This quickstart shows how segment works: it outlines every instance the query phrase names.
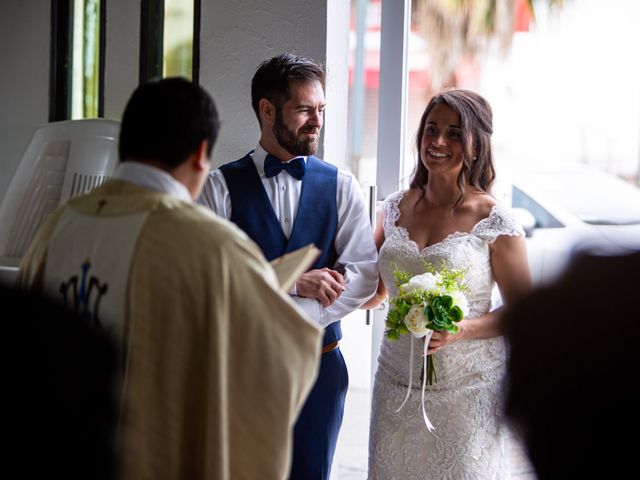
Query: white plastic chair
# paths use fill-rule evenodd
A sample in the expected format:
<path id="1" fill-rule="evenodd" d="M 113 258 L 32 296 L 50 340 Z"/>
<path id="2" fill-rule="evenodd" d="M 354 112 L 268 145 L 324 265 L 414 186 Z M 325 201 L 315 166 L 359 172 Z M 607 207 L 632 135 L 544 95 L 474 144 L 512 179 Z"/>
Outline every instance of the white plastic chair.
<path id="1" fill-rule="evenodd" d="M 119 122 L 105 119 L 84 119 L 50 123 L 37 128 L 17 168 L 0 209 L 0 269 L 16 266 L 43 221 L 57 206 L 70 198 L 90 190 L 107 180 L 117 165 L 118 149 Z"/>

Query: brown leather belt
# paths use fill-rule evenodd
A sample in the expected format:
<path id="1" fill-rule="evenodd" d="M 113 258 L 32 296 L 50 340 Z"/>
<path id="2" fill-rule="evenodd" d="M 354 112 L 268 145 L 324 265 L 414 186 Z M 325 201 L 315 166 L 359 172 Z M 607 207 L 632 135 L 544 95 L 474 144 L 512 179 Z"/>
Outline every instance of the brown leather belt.
<path id="1" fill-rule="evenodd" d="M 339 341 L 335 341 L 335 342 L 330 343 L 322 347 L 322 354 L 324 354 L 334 350 L 339 347 Z"/>

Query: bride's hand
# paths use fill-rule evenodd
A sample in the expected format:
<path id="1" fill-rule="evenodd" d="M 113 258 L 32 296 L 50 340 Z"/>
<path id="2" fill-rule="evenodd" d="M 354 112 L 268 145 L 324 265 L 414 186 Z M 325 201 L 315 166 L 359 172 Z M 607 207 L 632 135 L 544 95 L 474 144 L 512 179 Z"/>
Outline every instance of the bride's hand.
<path id="1" fill-rule="evenodd" d="M 457 334 L 452 334 L 446 331 L 433 331 L 428 347 L 427 354 L 432 354 L 436 352 L 443 347 L 449 344 L 461 339 L 462 335 L 460 330 Z"/>

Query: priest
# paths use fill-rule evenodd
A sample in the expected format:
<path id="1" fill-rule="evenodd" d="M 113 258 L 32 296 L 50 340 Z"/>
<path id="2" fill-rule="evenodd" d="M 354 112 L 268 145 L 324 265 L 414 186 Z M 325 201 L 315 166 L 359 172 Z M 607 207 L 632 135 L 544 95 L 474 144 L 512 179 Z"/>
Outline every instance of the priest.
<path id="1" fill-rule="evenodd" d="M 321 330 L 309 321 L 278 286 L 276 276 L 257 246 L 238 228 L 195 203 L 210 168 L 210 158 L 220 125 L 214 102 L 203 89 L 182 78 L 170 78 L 141 84 L 131 96 L 123 115 L 119 143 L 120 164 L 111 180 L 85 195 L 73 199 L 56 211 L 41 228 L 20 265 L 18 285 L 56 297 L 98 328 L 104 329 L 117 340 L 123 358 L 119 396 L 121 403 L 118 442 L 122 474 L 124 479 L 284 479 L 291 462 L 292 427 L 317 375 L 321 344 Z"/>

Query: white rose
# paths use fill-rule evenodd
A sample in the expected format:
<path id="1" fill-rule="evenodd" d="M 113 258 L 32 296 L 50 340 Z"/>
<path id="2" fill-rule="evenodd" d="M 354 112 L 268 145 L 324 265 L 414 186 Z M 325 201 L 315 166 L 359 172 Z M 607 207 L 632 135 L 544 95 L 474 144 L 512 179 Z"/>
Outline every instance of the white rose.
<path id="1" fill-rule="evenodd" d="M 417 338 L 421 338 L 427 334 L 429 330 L 426 326 L 427 322 L 427 319 L 424 312 L 425 308 L 425 304 L 418 304 L 411 307 L 404 319 L 404 322 L 410 332 Z"/>
<path id="2" fill-rule="evenodd" d="M 434 295 L 444 295 L 448 294 L 446 289 L 443 285 L 443 279 L 440 273 L 438 271 L 434 276 L 436 282 L 436 286 L 434 287 L 433 292 Z"/>
<path id="3" fill-rule="evenodd" d="M 468 315 L 469 311 L 468 302 L 466 296 L 460 291 L 454 291 L 451 295 L 454 305 L 458 306 L 462 311 L 464 316 Z"/>
<path id="4" fill-rule="evenodd" d="M 407 283 L 403 285 L 404 292 L 412 292 L 417 290 L 421 290 L 430 291 L 436 288 L 437 280 L 435 276 L 432 273 L 428 272 L 423 274 L 412 277 Z"/>

